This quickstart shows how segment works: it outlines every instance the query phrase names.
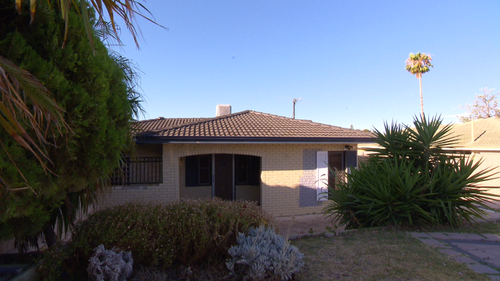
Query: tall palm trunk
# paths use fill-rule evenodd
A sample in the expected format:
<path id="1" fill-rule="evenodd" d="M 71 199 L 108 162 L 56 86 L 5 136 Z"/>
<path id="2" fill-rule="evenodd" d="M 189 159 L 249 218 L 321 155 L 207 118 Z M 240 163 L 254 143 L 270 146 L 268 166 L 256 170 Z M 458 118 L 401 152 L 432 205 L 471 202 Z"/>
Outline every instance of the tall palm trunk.
<path id="1" fill-rule="evenodd" d="M 422 120 L 424 120 L 425 119 L 423 105 L 423 97 L 422 90 L 421 75 L 417 78 L 419 78 L 420 94 L 420 100 L 421 112 Z"/>

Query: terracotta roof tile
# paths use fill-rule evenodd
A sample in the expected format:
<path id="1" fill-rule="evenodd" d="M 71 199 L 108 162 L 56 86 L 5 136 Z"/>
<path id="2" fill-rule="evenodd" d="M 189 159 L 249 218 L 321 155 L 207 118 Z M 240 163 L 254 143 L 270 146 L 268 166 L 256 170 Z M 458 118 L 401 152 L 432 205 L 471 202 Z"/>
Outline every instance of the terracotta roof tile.
<path id="1" fill-rule="evenodd" d="M 291 139 L 295 138 L 304 139 L 315 139 L 319 138 L 330 139 L 365 139 L 369 141 L 373 138 L 372 134 L 358 130 L 354 130 L 313 122 L 309 120 L 303 120 L 295 119 L 248 110 L 220 117 L 210 118 L 172 119 L 157 119 L 142 121 L 135 123 L 142 136 L 148 136 L 151 138 L 172 139 L 187 138 L 215 138 L 219 139 L 230 138 L 244 139 L 247 138 L 284 138 Z"/>
<path id="2" fill-rule="evenodd" d="M 486 119 L 480 119 L 465 123 L 453 125 L 451 133 L 459 138 L 459 142 L 454 147 L 461 148 L 500 148 L 500 119 L 493 117 Z M 472 131 L 474 134 L 472 137 Z"/>
<path id="3" fill-rule="evenodd" d="M 159 117 L 159 118 L 140 121 L 137 121 L 133 123 L 132 127 L 140 132 L 152 131 L 153 130 L 158 130 L 163 128 L 167 128 L 180 125 L 185 124 L 211 119 L 212 118 L 169 118 Z"/>

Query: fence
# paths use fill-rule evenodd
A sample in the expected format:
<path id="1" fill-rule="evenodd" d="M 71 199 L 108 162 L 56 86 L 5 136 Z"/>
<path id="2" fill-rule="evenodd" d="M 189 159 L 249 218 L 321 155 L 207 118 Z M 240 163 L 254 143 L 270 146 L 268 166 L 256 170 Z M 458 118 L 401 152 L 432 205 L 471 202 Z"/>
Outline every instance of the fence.
<path id="1" fill-rule="evenodd" d="M 121 167 L 117 169 L 111 177 L 111 185 L 149 184 L 155 184 L 163 182 L 162 171 L 162 157 L 136 157 L 134 158 L 126 157 L 122 159 Z"/>

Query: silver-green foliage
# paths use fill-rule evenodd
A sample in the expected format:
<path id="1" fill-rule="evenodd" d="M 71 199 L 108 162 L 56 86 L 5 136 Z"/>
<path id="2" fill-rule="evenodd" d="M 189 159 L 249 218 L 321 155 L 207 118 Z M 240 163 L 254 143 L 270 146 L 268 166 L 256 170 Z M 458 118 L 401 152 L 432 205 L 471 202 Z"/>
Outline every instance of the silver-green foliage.
<path id="1" fill-rule="evenodd" d="M 274 229 L 262 227 L 256 228 L 250 228 L 248 234 L 239 233 L 237 240 L 237 245 L 233 245 L 229 250 L 231 258 L 226 261 L 227 268 L 235 275 L 242 277 L 246 280 L 291 280 L 294 273 L 298 272 L 304 264 L 302 260 L 304 255 L 294 246 L 293 246 L 283 237 L 275 233 Z"/>
<path id="2" fill-rule="evenodd" d="M 133 268 L 133 261 L 131 252 L 117 251 L 114 249 L 110 250 L 106 250 L 102 244 L 94 249 L 94 255 L 89 260 L 89 265 L 87 269 L 89 279 L 96 281 L 124 281 L 132 274 Z"/>
<path id="3" fill-rule="evenodd" d="M 477 161 L 463 154 L 452 153 L 445 148 L 453 147 L 456 140 L 450 133 L 451 125 L 443 126 L 440 118 L 416 118 L 412 127 L 395 124 L 385 125 L 385 132 L 375 131 L 380 148 L 374 150 L 367 163 L 363 163 L 347 177 L 347 181 L 329 189 L 329 204 L 324 211 L 335 218 L 340 224 L 350 228 L 362 226 L 406 225 L 425 224 L 443 224 L 448 223 L 455 226 L 485 215 L 484 209 L 489 207 L 485 204 L 495 195 L 487 194 L 479 184 L 491 178 L 490 170 L 480 170 L 481 161 Z"/>

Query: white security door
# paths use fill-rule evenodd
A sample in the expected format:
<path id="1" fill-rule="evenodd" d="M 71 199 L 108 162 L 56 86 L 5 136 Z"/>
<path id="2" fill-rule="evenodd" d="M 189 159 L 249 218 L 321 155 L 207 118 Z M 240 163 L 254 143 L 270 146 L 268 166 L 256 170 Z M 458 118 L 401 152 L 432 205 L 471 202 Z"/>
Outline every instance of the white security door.
<path id="1" fill-rule="evenodd" d="M 328 176 L 329 172 L 328 171 L 328 151 L 317 151 L 317 159 L 316 178 L 317 200 L 320 201 L 324 201 L 328 199 L 327 190 L 328 192 Z"/>

